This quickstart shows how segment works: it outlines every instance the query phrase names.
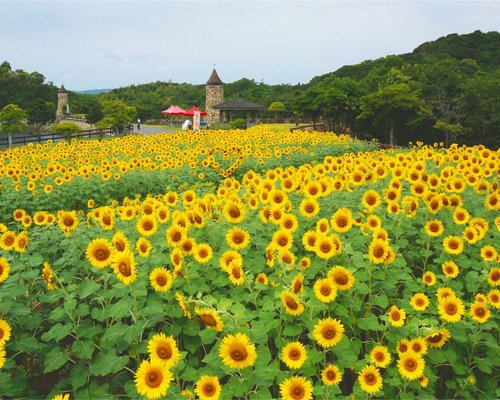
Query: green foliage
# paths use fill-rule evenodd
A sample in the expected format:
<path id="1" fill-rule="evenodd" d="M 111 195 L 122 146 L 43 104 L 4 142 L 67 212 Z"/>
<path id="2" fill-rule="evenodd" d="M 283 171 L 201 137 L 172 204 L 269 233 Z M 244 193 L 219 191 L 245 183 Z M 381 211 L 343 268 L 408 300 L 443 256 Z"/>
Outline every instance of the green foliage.
<path id="1" fill-rule="evenodd" d="M 273 104 L 272 102 L 268 108 L 268 111 L 274 113 L 276 118 L 278 117 L 278 114 L 282 113 L 285 111 L 285 107 L 283 103 L 279 101 L 274 101 Z"/>
<path id="2" fill-rule="evenodd" d="M 5 133 L 13 133 L 22 131 L 24 125 L 24 121 L 27 117 L 27 112 L 15 104 L 8 104 L 0 110 L 0 130 Z"/>
<path id="3" fill-rule="evenodd" d="M 137 112 L 136 107 L 129 106 L 122 101 L 118 100 L 109 100 L 101 102 L 101 109 L 105 119 L 106 123 L 114 121 L 112 127 L 116 129 L 118 132 L 122 132 L 126 123 L 130 123 L 136 118 Z"/>
<path id="4" fill-rule="evenodd" d="M 79 126 L 72 122 L 62 122 L 57 124 L 53 125 L 52 129 L 54 133 L 65 137 L 68 138 L 72 135 L 81 131 L 82 130 Z"/>
<path id="5" fill-rule="evenodd" d="M 245 129 L 247 128 L 247 124 L 246 120 L 239 118 L 237 119 L 235 119 L 229 122 L 231 129 Z"/>

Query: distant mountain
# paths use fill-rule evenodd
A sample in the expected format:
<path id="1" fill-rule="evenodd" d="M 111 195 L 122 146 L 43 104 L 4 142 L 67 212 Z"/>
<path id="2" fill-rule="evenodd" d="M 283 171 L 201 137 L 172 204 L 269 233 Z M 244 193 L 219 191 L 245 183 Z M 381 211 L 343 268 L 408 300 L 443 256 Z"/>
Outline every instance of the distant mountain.
<path id="1" fill-rule="evenodd" d="M 112 89 L 106 88 L 108 89 L 93 89 L 81 91 L 77 91 L 76 93 L 89 94 L 97 94 L 110 92 L 110 91 L 114 89 Z"/>

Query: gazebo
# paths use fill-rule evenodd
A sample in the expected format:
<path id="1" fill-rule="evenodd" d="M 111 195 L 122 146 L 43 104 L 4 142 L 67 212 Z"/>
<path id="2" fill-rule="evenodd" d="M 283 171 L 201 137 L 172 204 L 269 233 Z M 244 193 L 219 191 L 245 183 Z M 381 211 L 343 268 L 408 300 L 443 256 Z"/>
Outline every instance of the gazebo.
<path id="1" fill-rule="evenodd" d="M 242 98 L 237 98 L 237 99 L 218 104 L 213 106 L 213 108 L 219 110 L 220 114 L 220 123 L 228 122 L 232 120 L 232 113 L 236 112 L 243 113 L 243 118 L 248 122 L 246 123 L 254 124 L 258 122 L 258 111 L 262 111 L 267 109 L 267 107 L 247 100 Z"/>

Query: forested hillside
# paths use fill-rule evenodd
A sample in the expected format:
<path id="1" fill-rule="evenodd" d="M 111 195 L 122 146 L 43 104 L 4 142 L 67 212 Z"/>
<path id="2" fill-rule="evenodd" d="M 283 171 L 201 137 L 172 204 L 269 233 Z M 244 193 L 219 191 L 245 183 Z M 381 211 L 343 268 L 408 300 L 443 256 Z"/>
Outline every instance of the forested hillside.
<path id="1" fill-rule="evenodd" d="M 455 142 L 471 144 L 482 143 L 494 148 L 500 147 L 500 42 L 500 32 L 475 32 L 464 35 L 453 34 L 420 45 L 410 53 L 365 61 L 356 65 L 344 66 L 333 72 L 315 77 L 307 84 L 291 85 L 271 85 L 244 78 L 234 82 L 224 84 L 225 100 L 230 100 L 239 96 L 267 106 L 276 101 L 283 103 L 286 110 L 277 116 L 288 117 L 323 118 L 332 130 L 340 133 L 347 132 L 366 138 L 376 138 L 383 142 L 399 144 L 420 140 L 431 143 L 437 141 Z M 160 111 L 175 103 L 186 108 L 195 105 L 203 108 L 205 103 L 205 84 L 158 82 L 128 86 L 97 95 L 70 93 L 71 112 L 87 114 L 94 122 L 103 117 L 101 104 L 106 101 L 119 100 L 136 109 L 138 117 L 144 120 L 160 117 Z M 9 63 L 5 62 L 0 66 L 0 107 L 10 103 L 15 103 L 28 110 L 30 121 L 38 121 L 54 114 L 57 88 L 50 83 L 45 83 L 43 75 L 35 72 L 30 74 L 23 71 L 11 71 Z M 268 112 L 260 115 L 274 117 L 275 113 Z"/>

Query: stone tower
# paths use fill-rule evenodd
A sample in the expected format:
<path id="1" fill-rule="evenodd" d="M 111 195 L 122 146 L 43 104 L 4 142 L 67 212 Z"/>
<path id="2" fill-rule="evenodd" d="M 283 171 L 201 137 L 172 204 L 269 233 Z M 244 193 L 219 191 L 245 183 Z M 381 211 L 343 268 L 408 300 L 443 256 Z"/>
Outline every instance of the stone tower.
<path id="1" fill-rule="evenodd" d="M 60 89 L 58 91 L 58 98 L 56 115 L 56 119 L 62 117 L 63 117 L 66 112 L 67 105 L 69 104 L 68 93 L 66 89 L 65 90 L 64 85 L 62 85 Z"/>
<path id="2" fill-rule="evenodd" d="M 205 110 L 207 114 L 206 120 L 209 125 L 215 122 L 219 122 L 220 118 L 220 114 L 219 110 L 214 109 L 213 106 L 224 102 L 224 92 L 223 83 L 214 68 L 212 73 L 206 84 L 206 99 Z"/>

